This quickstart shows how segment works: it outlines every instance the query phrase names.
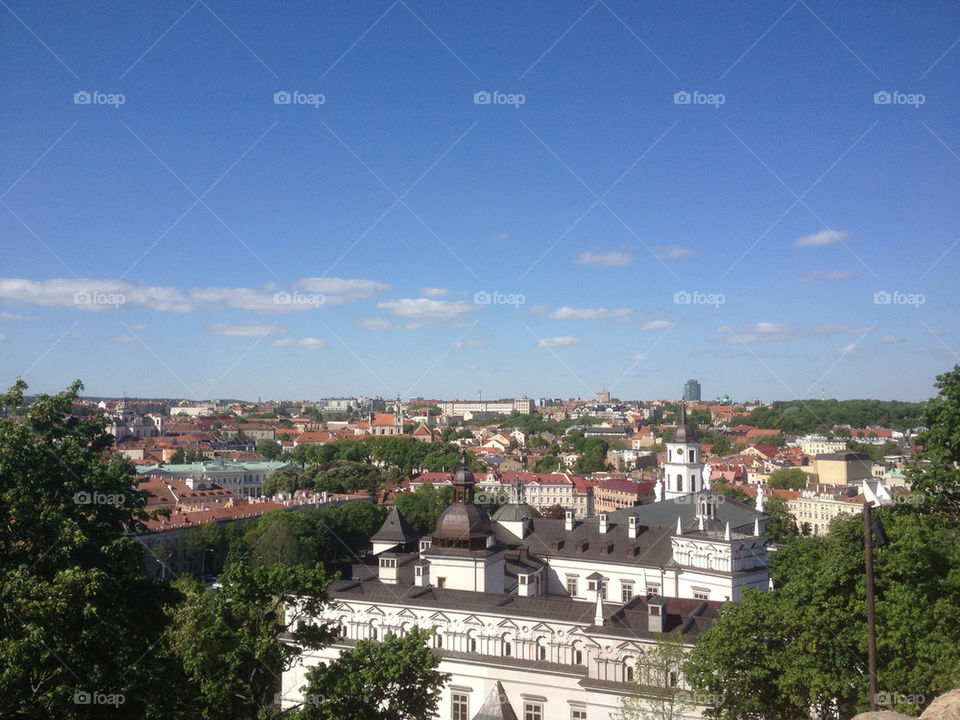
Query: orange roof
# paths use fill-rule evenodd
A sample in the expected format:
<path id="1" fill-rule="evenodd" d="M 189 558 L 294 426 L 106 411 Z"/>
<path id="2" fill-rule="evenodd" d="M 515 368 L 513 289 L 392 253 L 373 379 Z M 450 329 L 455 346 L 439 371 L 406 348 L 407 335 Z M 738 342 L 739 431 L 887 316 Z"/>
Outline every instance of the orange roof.
<path id="1" fill-rule="evenodd" d="M 377 426 L 395 426 L 395 416 L 391 413 L 374 413 L 373 418 L 372 425 Z"/>

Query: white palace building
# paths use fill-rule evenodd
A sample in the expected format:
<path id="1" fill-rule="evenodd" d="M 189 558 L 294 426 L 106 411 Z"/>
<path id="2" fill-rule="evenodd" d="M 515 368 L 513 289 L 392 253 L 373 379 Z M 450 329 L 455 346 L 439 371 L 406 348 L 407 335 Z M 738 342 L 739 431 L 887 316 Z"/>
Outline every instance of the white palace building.
<path id="1" fill-rule="evenodd" d="M 565 520 L 544 519 L 524 501 L 521 483 L 508 503 L 490 517 L 474 501 L 475 478 L 464 464 L 454 477 L 454 501 L 440 516 L 434 534 L 420 538 L 395 508 L 372 540 L 372 553 L 353 568 L 352 577 L 330 585 L 331 605 L 318 621 L 340 626 L 341 639 L 317 653 L 304 653 L 303 662 L 283 675 L 282 705 L 289 708 L 303 701 L 308 668 L 331 660 L 363 638 L 376 640 L 391 632 L 401 635 L 413 627 L 434 628 L 433 648 L 441 657 L 440 670 L 451 675 L 438 712 L 442 720 L 607 720 L 634 686 L 638 657 L 655 646 L 658 635 L 681 636 L 692 646 L 698 634 L 711 626 L 724 602 L 738 602 L 745 587 L 767 590 L 769 582 L 765 530 L 766 514 L 704 488 L 700 445 L 685 417 L 668 445 L 663 485 L 658 485 L 657 502 L 577 521 L 569 510 Z M 700 718 L 703 706 L 685 710 L 685 717 Z M 683 677 L 670 677 L 666 682 L 685 688 Z"/>

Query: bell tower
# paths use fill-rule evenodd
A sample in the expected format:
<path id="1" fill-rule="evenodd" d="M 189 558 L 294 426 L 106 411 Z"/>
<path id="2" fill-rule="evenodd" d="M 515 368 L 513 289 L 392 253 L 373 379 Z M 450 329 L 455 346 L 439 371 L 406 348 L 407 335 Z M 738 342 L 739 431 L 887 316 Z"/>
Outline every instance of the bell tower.
<path id="1" fill-rule="evenodd" d="M 664 477 L 664 498 L 668 500 L 698 492 L 702 489 L 702 476 L 703 468 L 701 443 L 697 439 L 692 426 L 688 424 L 685 406 L 682 402 L 680 421 L 672 438 L 666 444 L 667 457 L 663 467 Z"/>

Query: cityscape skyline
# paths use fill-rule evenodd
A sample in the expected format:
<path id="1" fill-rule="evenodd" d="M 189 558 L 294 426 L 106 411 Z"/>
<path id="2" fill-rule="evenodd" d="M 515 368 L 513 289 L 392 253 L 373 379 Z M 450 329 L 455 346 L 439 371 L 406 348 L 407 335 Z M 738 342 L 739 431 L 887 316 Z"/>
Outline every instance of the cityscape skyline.
<path id="1" fill-rule="evenodd" d="M 0 276 L 0 370 L 6 388 L 23 375 L 32 393 L 55 393 L 79 377 L 87 395 L 200 399 L 350 395 L 452 397 L 591 397 L 603 386 L 619 398 L 679 398 L 685 378 L 698 378 L 705 398 L 785 400 L 826 397 L 924 400 L 934 395 L 933 378 L 960 361 L 960 309 L 956 302 L 960 144 L 956 11 L 934 2 L 880 10 L 807 2 L 720 6 L 558 2 L 551 13 L 502 3 L 442 5 L 400 1 L 356 6 L 201 2 L 104 12 L 92 7 L 4 6 L 0 37 L 8 50 L 0 87 L 14 102 L 0 120 L 0 230 L 6 258 Z"/>

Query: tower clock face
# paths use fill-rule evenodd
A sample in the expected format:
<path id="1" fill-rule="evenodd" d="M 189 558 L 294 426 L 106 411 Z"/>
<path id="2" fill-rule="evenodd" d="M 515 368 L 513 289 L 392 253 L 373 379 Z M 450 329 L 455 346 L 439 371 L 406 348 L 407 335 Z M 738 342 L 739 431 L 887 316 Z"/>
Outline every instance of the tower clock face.
<path id="1" fill-rule="evenodd" d="M 675 452 L 679 455 L 683 455 L 683 451 L 684 452 L 682 448 L 678 448 Z"/>

